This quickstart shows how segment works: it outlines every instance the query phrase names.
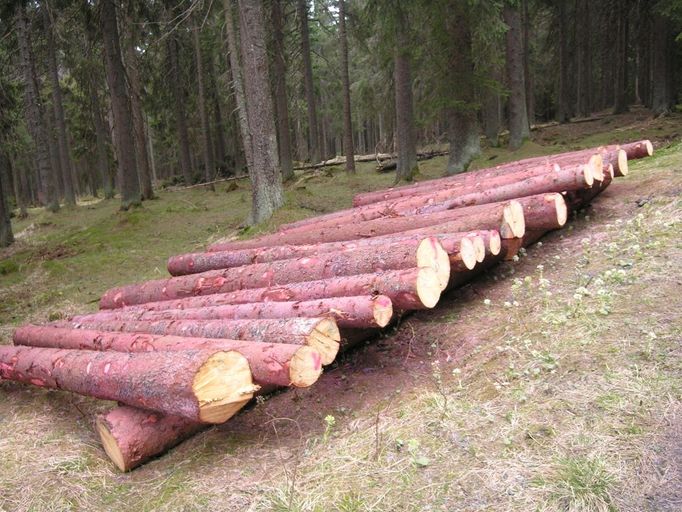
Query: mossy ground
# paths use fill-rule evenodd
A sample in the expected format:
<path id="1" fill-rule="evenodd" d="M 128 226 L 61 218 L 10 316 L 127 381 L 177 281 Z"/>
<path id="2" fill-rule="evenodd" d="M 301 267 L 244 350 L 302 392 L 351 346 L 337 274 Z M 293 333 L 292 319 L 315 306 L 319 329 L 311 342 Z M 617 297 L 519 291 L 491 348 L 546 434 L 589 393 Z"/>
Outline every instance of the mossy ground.
<path id="1" fill-rule="evenodd" d="M 682 457 L 678 448 L 682 427 L 680 284 L 682 202 L 682 121 L 679 116 L 652 121 L 639 111 L 577 125 L 544 127 L 518 152 L 490 148 L 475 167 L 568 149 L 648 137 L 660 142 L 656 157 L 633 164 L 629 177 L 620 179 L 564 230 L 551 235 L 515 262 L 505 263 L 462 289 L 446 295 L 436 309 L 407 317 L 393 333 L 345 356 L 310 389 L 280 393 L 223 425 L 196 436 L 165 456 L 125 476 L 116 473 L 102 451 L 92 427 L 92 416 L 109 405 L 77 396 L 6 383 L 0 383 L 0 510 L 271 510 L 675 510 L 681 501 Z M 100 293 L 112 286 L 166 275 L 165 262 L 168 255 L 200 249 L 213 240 L 238 233 L 250 203 L 249 187 L 242 181 L 237 189 L 166 191 L 133 212 L 119 212 L 117 201 L 89 201 L 54 215 L 32 210 L 28 219 L 14 223 L 18 244 L 0 254 L 0 343 L 8 343 L 13 327 L 27 321 L 44 321 L 70 312 L 95 310 Z M 391 185 L 392 175 L 373 173 L 374 164 L 360 164 L 357 176 L 347 177 L 341 169 L 329 169 L 287 186 L 287 204 L 262 231 L 281 223 L 350 206 L 352 194 Z M 445 157 L 422 162 L 420 179 L 441 175 Z"/>

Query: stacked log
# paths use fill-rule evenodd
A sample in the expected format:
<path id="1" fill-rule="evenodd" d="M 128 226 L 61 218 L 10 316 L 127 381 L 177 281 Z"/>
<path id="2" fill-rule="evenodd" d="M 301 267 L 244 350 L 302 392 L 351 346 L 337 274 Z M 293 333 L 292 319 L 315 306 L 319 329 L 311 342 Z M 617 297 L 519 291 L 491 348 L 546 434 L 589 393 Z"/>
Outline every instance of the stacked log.
<path id="1" fill-rule="evenodd" d="M 75 316 L 45 325 L 28 325 L 15 330 L 13 347 L 0 347 L 0 377 L 48 388 L 57 388 L 99 398 L 118 401 L 121 405 L 96 419 L 96 427 L 107 455 L 124 472 L 163 452 L 208 425 L 228 420 L 255 395 L 281 387 L 310 387 L 341 351 L 385 328 L 396 317 L 413 310 L 434 308 L 444 290 L 457 287 L 502 259 L 512 259 L 518 250 L 567 222 L 569 210 L 584 207 L 617 177 L 628 174 L 628 160 L 651 155 L 652 147 L 648 140 L 630 144 L 604 147 L 518 161 L 496 167 L 397 188 L 356 195 L 353 208 L 282 226 L 277 232 L 253 238 L 212 244 L 207 251 L 173 256 L 168 261 L 169 278 L 115 288 L 103 293 L 99 312 Z"/>

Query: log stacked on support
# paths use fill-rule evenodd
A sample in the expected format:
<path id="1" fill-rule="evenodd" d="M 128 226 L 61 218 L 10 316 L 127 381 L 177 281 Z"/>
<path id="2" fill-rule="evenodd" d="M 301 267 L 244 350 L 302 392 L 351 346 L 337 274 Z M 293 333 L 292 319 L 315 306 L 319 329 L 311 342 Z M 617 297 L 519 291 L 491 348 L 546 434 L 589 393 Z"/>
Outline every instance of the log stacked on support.
<path id="1" fill-rule="evenodd" d="M 323 365 L 333 362 L 337 352 L 373 335 L 399 312 L 435 307 L 443 290 L 459 286 L 502 259 L 511 259 L 520 249 L 567 222 L 569 209 L 582 208 L 615 179 L 628 173 L 628 160 L 650 155 L 653 148 L 647 140 L 519 161 L 469 173 L 355 196 L 354 208 L 282 226 L 278 232 L 253 239 L 212 244 L 208 251 L 170 257 L 167 270 L 175 277 L 107 290 L 101 299 L 101 311 L 44 326 L 27 325 L 15 331 L 15 347 L 0 347 L 0 377 L 126 403 L 99 417 L 96 426 L 107 454 L 123 472 L 157 455 L 211 423 L 222 422 L 238 411 L 254 394 L 268 392 L 279 386 L 307 387 L 319 378 Z"/>

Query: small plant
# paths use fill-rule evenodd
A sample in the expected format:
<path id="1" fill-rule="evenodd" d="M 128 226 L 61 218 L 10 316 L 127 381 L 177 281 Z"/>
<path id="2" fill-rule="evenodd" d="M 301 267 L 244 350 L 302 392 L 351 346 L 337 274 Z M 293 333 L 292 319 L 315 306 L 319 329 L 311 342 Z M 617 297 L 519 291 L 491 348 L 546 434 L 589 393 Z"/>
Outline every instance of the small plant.
<path id="1" fill-rule="evenodd" d="M 325 443 L 327 442 L 336 423 L 336 418 L 332 415 L 327 415 L 324 419 L 325 426 L 325 430 L 323 436 L 323 442 Z"/>

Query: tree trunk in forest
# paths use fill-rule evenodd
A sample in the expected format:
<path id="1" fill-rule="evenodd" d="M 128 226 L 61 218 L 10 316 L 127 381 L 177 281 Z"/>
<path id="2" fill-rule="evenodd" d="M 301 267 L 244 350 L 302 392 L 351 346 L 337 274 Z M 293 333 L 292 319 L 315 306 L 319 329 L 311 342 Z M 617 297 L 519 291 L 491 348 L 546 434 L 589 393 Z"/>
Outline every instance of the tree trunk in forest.
<path id="1" fill-rule="evenodd" d="M 25 171 L 19 167 L 17 163 L 8 158 L 8 164 L 11 168 L 16 205 L 19 211 L 18 214 L 18 218 L 23 219 L 28 216 L 27 207 L 27 199 L 28 193 L 26 183 Z"/>
<path id="2" fill-rule="evenodd" d="M 294 178 L 292 156 L 286 85 L 286 66 L 284 50 L 284 18 L 282 10 L 282 0 L 271 0 L 271 19 L 273 46 L 273 88 L 274 92 L 279 154 L 282 176 L 282 180 L 286 182 Z"/>
<path id="3" fill-rule="evenodd" d="M 627 94 L 628 74 L 628 50 L 629 12 L 629 0 L 621 0 L 616 2 L 615 13 L 617 17 L 616 44 L 616 51 L 614 57 L 615 74 L 614 85 L 614 99 L 613 114 L 619 114 L 629 111 Z"/>
<path id="4" fill-rule="evenodd" d="M 213 51 L 211 51 L 209 56 L 206 60 L 207 97 L 207 107 L 213 115 L 213 120 L 214 130 L 212 131 L 213 137 L 213 149 L 216 168 L 221 170 L 225 168 L 227 161 L 227 144 L 225 140 L 226 126 L 225 126 L 219 87 L 216 77 Z"/>
<path id="5" fill-rule="evenodd" d="M 239 0 L 241 50 L 246 108 L 252 151 L 252 167 L 248 168 L 252 187 L 252 209 L 249 219 L 249 224 L 259 224 L 270 218 L 283 203 L 282 179 L 280 170 L 273 102 L 271 93 L 263 15 L 262 0 Z"/>
<path id="6" fill-rule="evenodd" d="M 103 187 L 104 199 L 111 199 L 115 196 L 114 183 L 114 177 L 111 171 L 109 156 L 107 148 L 107 132 L 102 115 L 99 94 L 93 80 L 89 85 L 90 93 L 90 101 L 96 138 L 97 167 Z"/>
<path id="7" fill-rule="evenodd" d="M 339 32 L 341 59 L 342 94 L 343 98 L 343 149 L 346 160 L 345 166 L 346 172 L 354 174 L 356 172 L 354 156 L 353 135 L 350 89 L 349 64 L 348 41 L 346 29 L 346 7 L 345 0 L 339 0 Z"/>
<path id="8" fill-rule="evenodd" d="M 14 242 L 14 238 L 11 224 L 9 202 L 8 204 L 9 192 L 8 180 L 3 177 L 10 175 L 11 171 L 9 168 L 10 164 L 9 159 L 4 149 L 0 149 L 0 248 L 9 246 Z"/>
<path id="9" fill-rule="evenodd" d="M 206 91 L 203 58 L 199 33 L 199 25 L 196 18 L 200 13 L 192 13 L 192 22 L 193 20 L 192 32 L 197 74 L 198 104 L 199 115 L 201 123 L 201 136 L 203 152 L 204 168 L 204 178 L 207 183 L 212 182 L 215 174 L 215 163 L 214 156 L 211 144 L 211 136 L 210 125 L 206 102 Z M 207 187 L 211 190 L 216 190 L 212 184 Z"/>
<path id="10" fill-rule="evenodd" d="M 308 5 L 307 0 L 297 0 L 297 15 L 299 19 L 301 38 L 301 52 L 303 65 L 304 85 L 308 117 L 308 153 L 311 163 L 318 163 L 321 159 L 318 122 L 313 75 L 309 32 L 308 19 Z"/>
<path id="11" fill-rule="evenodd" d="M 591 54 L 591 31 L 590 0 L 581 0 L 577 3 L 578 11 L 575 16 L 578 26 L 578 40 L 576 41 L 577 69 L 577 98 L 576 114 L 580 117 L 588 117 L 591 111 L 591 106 L 590 95 L 592 85 Z"/>
<path id="12" fill-rule="evenodd" d="M 522 0 L 523 28 L 523 52 L 524 70 L 527 116 L 530 127 L 535 121 L 535 102 L 533 82 L 533 76 L 530 70 L 531 53 L 530 42 L 530 28 L 531 22 L 528 4 L 529 0 Z"/>
<path id="13" fill-rule="evenodd" d="M 48 134 L 46 127 L 46 122 L 35 67 L 35 62 L 27 16 L 22 2 L 17 3 L 15 19 L 17 38 L 19 49 L 19 56 L 24 88 L 26 115 L 29 131 L 31 135 L 40 185 L 40 201 L 48 211 L 55 212 L 59 210 L 59 202 L 56 192 L 56 182 L 55 169 L 51 167 Z"/>
<path id="14" fill-rule="evenodd" d="M 566 123 L 570 121 L 569 92 L 569 72 L 568 65 L 569 61 L 568 54 L 568 16 L 566 10 L 566 1 L 559 0 L 559 9 L 557 22 L 559 26 L 559 79 L 557 105 L 557 120 L 561 123 Z"/>
<path id="15" fill-rule="evenodd" d="M 142 105 L 143 89 L 142 81 L 140 76 L 136 51 L 137 35 L 136 22 L 133 18 L 131 11 L 134 7 L 133 2 L 123 6 L 124 12 L 121 18 L 122 37 L 125 65 L 125 70 L 127 74 L 133 126 L 133 134 L 135 149 L 135 157 L 139 179 L 142 199 L 146 200 L 155 198 L 153 189 L 152 178 L 149 162 L 143 107 Z"/>
<path id="16" fill-rule="evenodd" d="M 495 89 L 489 88 L 484 92 L 484 96 L 482 104 L 482 116 L 484 133 L 488 142 L 491 147 L 499 147 L 499 134 L 501 130 L 501 108 L 500 93 Z M 500 74 L 499 69 L 491 69 L 491 77 L 499 82 Z"/>
<path id="17" fill-rule="evenodd" d="M 54 171 L 56 190 L 56 194 L 59 201 L 64 198 L 64 174 L 62 171 L 59 153 L 59 143 L 55 126 L 54 109 L 50 103 L 44 111 L 45 128 L 46 128 L 48 139 L 48 150 L 50 158 L 50 163 L 51 167 Z"/>
<path id="18" fill-rule="evenodd" d="M 446 173 L 451 175 L 463 172 L 467 170 L 472 160 L 480 154 L 480 140 L 477 113 L 474 105 L 475 95 L 473 80 L 474 68 L 472 50 L 472 39 L 470 23 L 466 9 L 460 8 L 447 15 L 446 26 L 450 39 L 450 58 L 451 64 L 448 74 L 451 84 L 451 90 L 456 94 L 457 106 L 451 106 L 446 109 L 447 134 L 449 145 L 449 158 Z"/>
<path id="19" fill-rule="evenodd" d="M 651 88 L 652 97 L 651 106 L 653 115 L 657 116 L 669 114 L 674 106 L 675 100 L 674 93 L 670 87 L 671 82 L 670 77 L 672 71 L 669 53 L 674 53 L 673 39 L 669 19 L 663 15 L 658 13 L 653 13 L 653 37 L 652 60 L 651 64 L 652 70 L 652 84 Z"/>
<path id="20" fill-rule="evenodd" d="M 167 45 L 170 71 L 170 86 L 173 97 L 173 107 L 178 138 L 180 162 L 183 177 L 187 185 L 191 185 L 194 181 L 194 176 L 192 168 L 187 121 L 185 106 L 186 100 L 181 77 L 178 46 L 178 42 L 175 34 L 171 33 L 167 41 Z"/>
<path id="21" fill-rule="evenodd" d="M 521 17 L 518 7 L 512 7 L 509 3 L 505 3 L 503 10 L 504 21 L 508 28 L 506 35 L 506 55 L 507 77 L 510 91 L 509 100 L 509 114 L 510 148 L 514 150 L 520 148 L 524 141 L 530 137 L 526 99 L 526 89 L 524 75 L 523 46 Z"/>
<path id="22" fill-rule="evenodd" d="M 121 209 L 126 210 L 141 203 L 141 198 L 135 153 L 135 144 L 133 136 L 134 128 L 129 98 L 125 80 L 125 71 L 121 57 L 120 39 L 117 25 L 116 4 L 114 0 L 102 0 L 100 7 L 101 11 L 101 26 L 104 43 L 106 71 L 111 99 L 113 117 L 114 121 L 115 145 L 119 162 L 118 179 L 121 196 Z"/>
<path id="23" fill-rule="evenodd" d="M 176 352 L 130 353 L 51 349 L 20 346 L 0 346 L 0 377 L 41 387 L 69 391 L 87 396 L 120 402 L 209 423 L 223 423 L 250 399 L 258 388 L 253 384 L 247 359 L 237 353 L 213 350 Z"/>
<path id="24" fill-rule="evenodd" d="M 394 59 L 395 99 L 396 110 L 397 160 L 395 183 L 402 181 L 411 181 L 419 171 L 417 159 L 412 87 L 410 45 L 408 33 L 409 27 L 404 10 L 398 3 L 395 7 L 398 25 L 396 32 L 396 43 Z"/>
<path id="25" fill-rule="evenodd" d="M 225 25 L 231 75 L 232 79 L 231 84 L 234 92 L 238 118 L 242 142 L 247 169 L 253 169 L 253 150 L 250 132 L 243 78 L 242 69 L 240 62 L 240 46 L 237 40 L 237 27 L 235 23 L 233 12 L 233 3 L 229 0 L 224 0 Z"/>
<path id="26" fill-rule="evenodd" d="M 42 5 L 43 16 L 47 38 L 47 58 L 52 91 L 52 105 L 54 113 L 57 142 L 56 150 L 60 165 L 64 196 L 64 200 L 67 205 L 75 205 L 76 201 L 72 171 L 72 162 L 70 156 L 67 130 L 65 120 L 61 88 L 59 82 L 54 29 L 54 25 L 49 1 Z"/>

